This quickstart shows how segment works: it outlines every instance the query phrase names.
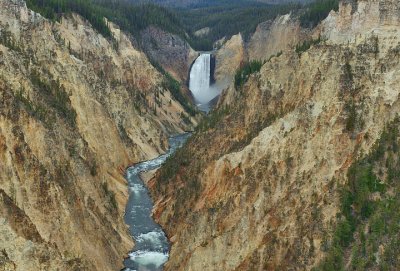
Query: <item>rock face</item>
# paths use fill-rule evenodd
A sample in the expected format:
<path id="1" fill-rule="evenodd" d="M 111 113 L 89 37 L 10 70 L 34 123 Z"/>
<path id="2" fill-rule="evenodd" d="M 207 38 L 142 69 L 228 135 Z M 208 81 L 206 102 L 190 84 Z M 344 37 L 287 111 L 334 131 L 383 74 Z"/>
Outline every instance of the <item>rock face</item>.
<path id="1" fill-rule="evenodd" d="M 282 16 L 278 16 L 275 20 L 263 22 L 257 26 L 256 30 L 249 41 L 244 41 L 241 34 L 235 35 L 226 41 L 224 40 L 217 42 L 219 48 L 216 53 L 216 80 L 220 82 L 227 82 L 232 81 L 237 69 L 246 61 L 257 60 L 266 61 L 272 56 L 279 54 L 284 51 L 294 48 L 298 44 L 310 35 L 309 31 L 301 28 L 299 20 L 290 14 Z"/>
<path id="2" fill-rule="evenodd" d="M 249 60 L 266 60 L 280 52 L 287 50 L 296 45 L 300 42 L 303 36 L 305 36 L 305 32 L 300 26 L 299 21 L 290 14 L 278 17 L 273 21 L 267 21 L 259 24 L 255 32 L 251 37 L 249 41 L 246 45 Z"/>
<path id="3" fill-rule="evenodd" d="M 205 27 L 205 28 L 200 29 L 194 32 L 194 35 L 198 37 L 201 37 L 206 35 L 209 34 L 210 30 L 210 28 L 209 27 Z"/>
<path id="4" fill-rule="evenodd" d="M 200 129 L 189 141 L 188 145 L 158 172 L 156 178 L 150 181 L 153 194 L 158 200 L 154 214 L 167 233 L 172 243 L 171 255 L 164 270 L 309 270 L 325 256 L 322 247 L 324 238 L 331 235 L 336 223 L 336 215 L 340 212 L 338 192 L 342 184 L 347 183 L 347 170 L 355 160 L 370 152 L 388 122 L 400 113 L 400 59 L 399 2 L 389 1 L 358 1 L 357 6 L 341 3 L 339 13 L 332 12 L 311 35 L 321 35 L 326 40 L 299 54 L 291 49 L 265 63 L 260 72 L 252 75 L 241 90 L 228 89 L 218 111 Z"/>
<path id="5" fill-rule="evenodd" d="M 152 59 L 161 65 L 164 69 L 170 73 L 176 78 L 185 83 L 188 79 L 189 72 L 191 65 L 197 57 L 198 55 L 185 40 L 178 36 L 164 31 L 155 27 L 151 26 L 141 32 L 141 42 L 142 46 L 151 59 Z"/>
<path id="6" fill-rule="evenodd" d="M 162 76 L 149 62 L 144 54 L 133 47 L 128 36 L 110 22 L 110 27 L 115 37 L 115 42 L 105 39 L 80 17 L 72 15 L 54 23 L 27 9 L 24 1 L 0 0 L 0 260 L 0 269 L 11 270 L 116 270 L 121 268 L 123 257 L 133 245 L 123 220 L 123 214 L 127 198 L 126 183 L 123 177 L 123 170 L 131 163 L 157 156 L 166 149 L 167 134 L 179 132 L 189 128 L 180 118 L 186 114 L 180 104 L 173 99 L 169 91 L 162 87 Z"/>
<path id="7" fill-rule="evenodd" d="M 233 78 L 237 70 L 246 58 L 243 39 L 241 34 L 232 36 L 229 40 L 227 40 L 224 44 L 216 53 L 216 63 L 215 78 L 217 82 L 231 81 Z"/>

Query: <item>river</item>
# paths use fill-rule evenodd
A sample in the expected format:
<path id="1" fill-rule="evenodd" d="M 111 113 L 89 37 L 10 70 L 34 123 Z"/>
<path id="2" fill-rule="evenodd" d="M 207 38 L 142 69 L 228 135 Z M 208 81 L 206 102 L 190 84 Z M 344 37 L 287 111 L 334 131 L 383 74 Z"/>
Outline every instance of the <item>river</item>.
<path id="1" fill-rule="evenodd" d="M 152 219 L 151 214 L 153 207 L 153 202 L 146 187 L 140 177 L 140 173 L 151 170 L 156 169 L 162 165 L 168 157 L 175 152 L 177 148 L 181 147 L 191 134 L 182 134 L 170 138 L 169 142 L 170 148 L 167 153 L 152 160 L 146 161 L 129 168 L 126 173 L 126 177 L 129 185 L 129 198 L 125 213 L 125 222 L 129 227 L 131 235 L 135 241 L 135 246 L 130 253 L 128 258 L 124 260 L 125 271 L 159 271 L 163 269 L 163 265 L 168 259 L 170 247 L 166 236 L 161 227 Z M 211 69 L 210 65 L 211 53 L 202 53 L 196 60 L 192 67 L 190 74 L 190 89 L 200 110 L 208 112 L 211 109 L 209 104 L 212 99 L 219 95 L 220 90 L 214 86 L 210 86 Z"/>
<path id="2" fill-rule="evenodd" d="M 169 246 L 168 240 L 160 226 L 155 222 L 151 216 L 153 205 L 152 200 L 146 187 L 140 177 L 140 173 L 155 169 L 161 166 L 171 154 L 173 154 L 188 138 L 191 134 L 187 133 L 171 137 L 169 140 L 170 147 L 167 153 L 160 156 L 154 159 L 137 164 L 127 169 L 126 176 L 129 187 L 129 198 L 125 213 L 125 222 L 129 227 L 131 235 L 135 241 L 135 247 L 130 253 L 128 258 L 124 260 L 125 271 L 157 271 L 162 270 L 163 264 L 168 260 Z"/>

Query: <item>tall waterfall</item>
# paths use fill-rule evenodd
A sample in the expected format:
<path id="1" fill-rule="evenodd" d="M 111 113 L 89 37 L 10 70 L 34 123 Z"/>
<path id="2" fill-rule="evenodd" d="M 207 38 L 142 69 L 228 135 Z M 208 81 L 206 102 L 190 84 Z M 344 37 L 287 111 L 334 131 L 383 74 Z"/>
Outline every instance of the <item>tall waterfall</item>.
<path id="1" fill-rule="evenodd" d="M 210 87 L 211 75 L 210 73 L 211 69 L 211 53 L 203 53 L 197 58 L 192 67 L 190 73 L 189 87 L 196 101 L 201 104 L 205 105 L 218 95 L 219 93 L 218 89 L 214 87 Z"/>

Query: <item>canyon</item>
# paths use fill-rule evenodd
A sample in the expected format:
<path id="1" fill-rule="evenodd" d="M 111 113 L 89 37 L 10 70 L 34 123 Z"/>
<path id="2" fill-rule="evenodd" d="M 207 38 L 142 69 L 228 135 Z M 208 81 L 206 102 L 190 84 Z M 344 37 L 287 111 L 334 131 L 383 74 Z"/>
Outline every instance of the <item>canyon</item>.
<path id="1" fill-rule="evenodd" d="M 398 224 L 400 160 L 397 152 L 400 135 L 398 131 L 400 103 L 400 5 L 396 0 L 340 1 L 338 11 L 333 10 L 313 27 L 305 27 L 301 21 L 301 13 L 291 12 L 260 23 L 248 37 L 241 33 L 225 37 L 216 43 L 212 52 L 196 52 L 184 37 L 151 25 L 133 34 L 123 30 L 109 19 L 105 22 L 113 37 L 105 37 L 83 17 L 75 13 L 66 13 L 56 20 L 50 20 L 29 9 L 23 0 L 0 0 L 0 270 L 149 270 L 396 270 L 400 265 Z M 209 28 L 196 33 L 200 36 L 213 30 Z M 201 102 L 208 106 L 194 109 Z M 360 183 L 367 179 L 367 189 Z"/>

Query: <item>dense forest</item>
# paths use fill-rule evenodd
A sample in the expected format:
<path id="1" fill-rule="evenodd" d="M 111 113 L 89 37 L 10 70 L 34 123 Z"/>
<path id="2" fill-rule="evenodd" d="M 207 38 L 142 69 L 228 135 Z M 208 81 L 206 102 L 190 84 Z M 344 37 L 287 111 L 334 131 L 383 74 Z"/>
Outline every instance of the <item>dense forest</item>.
<path id="1" fill-rule="evenodd" d="M 110 31 L 103 19 L 105 17 L 116 23 L 124 30 L 133 34 L 137 39 L 141 36 L 137 34 L 149 25 L 153 25 L 171 33 L 177 34 L 188 41 L 195 50 L 211 50 L 214 42 L 224 37 L 229 37 L 240 32 L 246 40 L 261 22 L 274 19 L 276 16 L 292 12 L 299 17 L 303 27 L 312 27 L 327 16 L 332 9 L 337 11 L 338 5 L 338 0 L 318 0 L 307 5 L 293 4 L 269 5 L 254 1 L 238 0 L 231 1 L 227 0 L 212 1 L 208 0 L 200 1 L 185 1 L 192 4 L 185 8 L 170 9 L 153 4 L 133 4 L 134 1 L 122 0 L 118 1 L 98 0 L 26 0 L 28 7 L 53 20 L 58 20 L 63 14 L 75 12 L 83 16 L 102 34 L 108 38 L 112 38 Z M 196 31 L 207 27 L 211 30 L 203 36 L 193 35 Z"/>
<path id="2" fill-rule="evenodd" d="M 243 6 L 256 3 L 273 4 L 297 3 L 304 3 L 302 4 L 308 3 L 313 1 L 311 0 L 129 0 L 133 3 L 153 3 L 169 7 L 178 8 L 176 7 L 183 8 L 201 8 L 224 4 L 228 3 L 229 4 L 242 4 Z"/>
<path id="3" fill-rule="evenodd" d="M 49 19 L 58 20 L 64 14 L 75 12 L 87 19 L 101 34 L 108 38 L 112 38 L 110 31 L 106 24 L 104 17 L 116 23 L 124 30 L 133 34 L 137 37 L 136 34 L 150 25 L 155 25 L 169 32 L 183 36 L 185 32 L 180 21 L 175 13 L 165 8 L 153 4 L 139 5 L 134 5 L 128 2 L 124 1 L 90 0 L 26 0 L 27 4 L 29 8 L 38 12 Z"/>
<path id="4" fill-rule="evenodd" d="M 300 17 L 300 21 L 302 26 L 305 27 L 310 27 L 310 28 L 314 27 L 321 21 L 326 18 L 331 10 L 333 10 L 337 11 L 339 7 L 339 1 L 337 0 L 318 0 L 306 6 L 306 10 L 305 11 Z"/>
<path id="5" fill-rule="evenodd" d="M 91 1 L 67 0 L 26 0 L 28 8 L 40 13 L 43 16 L 49 19 L 54 20 L 58 20 L 62 15 L 66 13 L 75 12 L 79 14 L 85 18 L 102 34 L 106 37 L 111 37 L 111 33 L 104 20 L 104 15 L 100 11 L 100 7 L 96 5 Z"/>
<path id="6" fill-rule="evenodd" d="M 246 41 L 255 30 L 258 24 L 265 21 L 274 19 L 279 15 L 291 13 L 295 16 L 299 17 L 302 27 L 314 27 L 329 14 L 330 10 L 338 10 L 338 6 L 339 0 L 317 0 L 305 5 L 293 2 L 293 3 L 275 5 L 263 4 L 258 2 L 240 1 L 228 1 L 222 0 L 212 5 L 202 5 L 198 4 L 195 9 L 182 9 L 177 11 L 182 15 L 180 16 L 189 33 L 193 33 L 199 29 L 208 28 L 210 29 L 208 33 L 200 38 L 192 40 L 194 47 L 204 50 L 208 50 L 214 42 L 224 37 L 229 37 L 240 32 Z"/>
<path id="7" fill-rule="evenodd" d="M 258 24 L 265 21 L 274 19 L 276 16 L 286 14 L 293 10 L 297 10 L 301 8 L 301 4 L 270 5 L 255 3 L 248 3 L 244 6 L 243 3 L 230 4 L 232 3 L 223 2 L 219 5 L 200 8 L 179 10 L 184 25 L 188 27 L 188 31 L 192 33 L 197 30 L 209 27 L 210 31 L 199 39 L 194 40 L 192 43 L 197 47 L 206 50 L 212 46 L 212 43 L 224 37 L 229 37 L 240 32 L 246 40 L 255 30 Z"/>

